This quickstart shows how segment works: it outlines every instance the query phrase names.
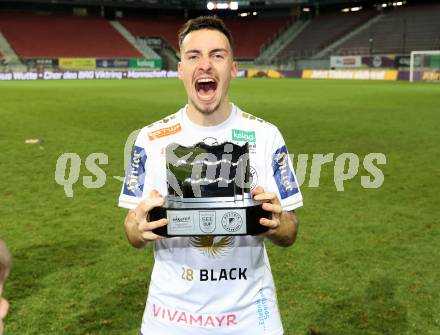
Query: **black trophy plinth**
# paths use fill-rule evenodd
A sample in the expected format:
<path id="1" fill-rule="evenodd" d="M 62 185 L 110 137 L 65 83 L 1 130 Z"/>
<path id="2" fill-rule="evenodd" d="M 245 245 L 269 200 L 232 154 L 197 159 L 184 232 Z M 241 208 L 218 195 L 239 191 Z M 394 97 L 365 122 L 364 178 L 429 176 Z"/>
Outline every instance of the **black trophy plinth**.
<path id="1" fill-rule="evenodd" d="M 268 218 L 270 213 L 262 209 L 262 203 L 252 199 L 250 188 L 249 157 L 248 144 L 241 146 L 229 142 L 212 146 L 203 143 L 198 143 L 194 146 L 186 147 L 175 144 L 166 147 L 166 157 L 168 195 L 163 207 L 157 207 L 150 211 L 148 220 L 153 221 L 163 218 L 168 218 L 168 225 L 152 230 L 156 234 L 169 237 L 176 236 L 236 235 L 257 235 L 265 232 L 269 229 L 258 222 L 261 217 Z"/>

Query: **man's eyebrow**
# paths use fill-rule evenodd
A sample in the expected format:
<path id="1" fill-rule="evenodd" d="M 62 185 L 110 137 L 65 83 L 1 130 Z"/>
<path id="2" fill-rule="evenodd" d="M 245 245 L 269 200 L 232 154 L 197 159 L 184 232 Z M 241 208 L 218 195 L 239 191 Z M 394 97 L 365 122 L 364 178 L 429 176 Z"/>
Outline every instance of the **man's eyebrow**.
<path id="1" fill-rule="evenodd" d="M 186 50 L 185 54 L 194 53 L 201 53 L 201 51 L 197 49 L 192 49 L 187 51 Z"/>
<path id="2" fill-rule="evenodd" d="M 229 50 L 225 48 L 217 48 L 215 49 L 214 49 L 209 52 L 210 54 L 218 52 L 222 52 L 229 53 Z M 196 53 L 201 53 L 201 50 L 197 49 L 191 49 L 187 51 L 186 50 L 185 54 Z"/>
<path id="3" fill-rule="evenodd" d="M 224 48 L 217 48 L 212 50 L 211 49 L 210 53 L 222 52 L 229 53 L 229 50 Z"/>

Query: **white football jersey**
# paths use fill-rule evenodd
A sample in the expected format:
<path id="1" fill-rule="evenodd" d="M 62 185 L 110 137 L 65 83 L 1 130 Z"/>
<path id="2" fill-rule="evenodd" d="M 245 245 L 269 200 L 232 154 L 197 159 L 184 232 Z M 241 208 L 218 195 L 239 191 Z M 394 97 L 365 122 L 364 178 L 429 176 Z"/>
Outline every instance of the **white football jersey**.
<path id="1" fill-rule="evenodd" d="M 224 335 L 228 334 L 253 335 L 283 335 L 283 329 L 278 309 L 275 289 L 269 262 L 262 237 L 248 236 L 205 236 L 201 237 L 175 237 L 156 241 L 154 254 L 155 260 L 141 330 L 142 335 Z M 187 105 L 176 113 L 142 129 L 133 147 L 131 160 L 119 200 L 119 206 L 132 209 L 155 188 L 163 195 L 167 194 L 165 147 L 171 143 L 189 146 L 202 141 L 208 144 L 220 144 L 227 141 L 239 144 L 249 143 L 249 157 L 252 189 L 258 185 L 277 194 L 285 211 L 290 211 L 302 206 L 302 198 L 284 140 L 276 127 L 234 106 L 230 117 L 221 124 L 208 127 L 196 125 L 186 115 Z"/>

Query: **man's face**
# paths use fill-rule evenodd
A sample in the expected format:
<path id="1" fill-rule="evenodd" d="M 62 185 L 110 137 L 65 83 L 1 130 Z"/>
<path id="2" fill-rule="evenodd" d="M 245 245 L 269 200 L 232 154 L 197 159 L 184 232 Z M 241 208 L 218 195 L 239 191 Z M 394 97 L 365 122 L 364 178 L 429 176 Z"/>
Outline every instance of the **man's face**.
<path id="1" fill-rule="evenodd" d="M 216 30 L 203 29 L 189 33 L 182 42 L 181 49 L 181 61 L 178 67 L 179 77 L 183 82 L 189 99 L 189 103 L 195 107 L 199 112 L 206 114 L 213 113 L 227 101 L 230 80 L 236 77 L 237 68 L 234 62 L 231 47 L 227 38 L 224 34 Z"/>

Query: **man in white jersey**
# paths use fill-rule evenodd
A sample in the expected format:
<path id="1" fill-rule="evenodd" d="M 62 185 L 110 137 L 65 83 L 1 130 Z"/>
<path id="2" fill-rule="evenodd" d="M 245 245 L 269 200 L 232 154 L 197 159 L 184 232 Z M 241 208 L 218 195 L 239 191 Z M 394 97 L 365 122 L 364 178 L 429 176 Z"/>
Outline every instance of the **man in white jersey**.
<path id="1" fill-rule="evenodd" d="M 228 93 L 230 81 L 236 77 L 237 67 L 233 60 L 231 35 L 220 19 L 213 17 L 201 17 L 189 21 L 183 26 L 179 34 L 181 61 L 178 67 L 179 77 L 183 82 L 188 98 L 188 104 L 176 113 L 142 129 L 139 134 L 133 148 L 131 161 L 119 200 L 119 206 L 129 209 L 124 223 L 129 243 L 138 248 L 153 242 L 155 262 L 141 328 L 141 335 L 190 335 L 224 334 L 257 335 L 261 334 L 282 335 L 283 330 L 278 309 L 274 284 L 264 244 L 265 237 L 277 245 L 287 247 L 294 243 L 297 232 L 297 221 L 294 210 L 302 205 L 302 199 L 283 138 L 275 126 L 241 110 L 229 101 Z M 208 144 L 219 144 L 227 141 L 239 144 L 249 143 L 249 158 L 254 200 L 264 201 L 263 209 L 270 212 L 269 219 L 261 218 L 258 223 L 269 228 L 268 232 L 259 236 L 216 236 L 164 238 L 153 233 L 153 229 L 168 224 L 167 219 L 149 222 L 149 212 L 152 208 L 163 205 L 167 192 L 165 154 L 165 147 L 172 142 L 188 147 L 202 141 Z"/>

